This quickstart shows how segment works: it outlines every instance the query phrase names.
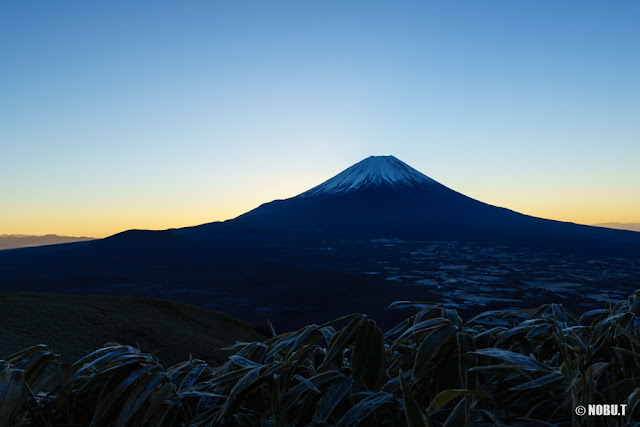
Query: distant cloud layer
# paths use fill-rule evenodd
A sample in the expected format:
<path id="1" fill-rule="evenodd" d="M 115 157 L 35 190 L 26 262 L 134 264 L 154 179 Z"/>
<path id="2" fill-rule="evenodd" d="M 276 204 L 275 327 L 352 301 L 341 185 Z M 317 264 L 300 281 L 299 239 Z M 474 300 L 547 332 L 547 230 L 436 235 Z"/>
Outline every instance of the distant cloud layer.
<path id="1" fill-rule="evenodd" d="M 88 237 L 78 237 L 60 236 L 52 234 L 41 236 L 36 236 L 16 234 L 2 234 L 0 237 L 0 250 L 28 247 L 64 243 L 92 240 L 94 238 Z"/>
<path id="2" fill-rule="evenodd" d="M 636 231 L 640 231 L 640 223 L 621 223 L 614 222 L 610 223 L 604 223 L 592 224 L 595 226 L 611 228 L 618 229 Z"/>

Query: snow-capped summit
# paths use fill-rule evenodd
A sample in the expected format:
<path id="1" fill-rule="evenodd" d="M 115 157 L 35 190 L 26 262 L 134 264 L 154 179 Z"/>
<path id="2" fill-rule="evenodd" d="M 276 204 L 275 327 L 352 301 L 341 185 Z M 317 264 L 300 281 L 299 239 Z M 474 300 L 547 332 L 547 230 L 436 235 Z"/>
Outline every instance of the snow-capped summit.
<path id="1" fill-rule="evenodd" d="M 440 186 L 440 184 L 393 156 L 370 156 L 321 184 L 299 195 L 301 197 L 341 194 L 364 188 L 370 188 L 387 187 L 403 189 L 412 189 L 427 185 Z"/>

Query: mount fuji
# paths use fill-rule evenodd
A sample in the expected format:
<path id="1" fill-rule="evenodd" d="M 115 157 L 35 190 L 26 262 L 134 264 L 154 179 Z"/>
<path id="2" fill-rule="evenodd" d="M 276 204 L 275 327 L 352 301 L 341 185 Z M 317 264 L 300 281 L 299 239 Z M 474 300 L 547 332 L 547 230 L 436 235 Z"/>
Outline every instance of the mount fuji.
<path id="1" fill-rule="evenodd" d="M 65 262 L 100 266 L 106 263 L 127 263 L 143 270 L 146 263 L 187 264 L 213 258 L 226 258 L 261 252 L 265 248 L 303 248 L 328 242 L 388 238 L 415 241 L 441 241 L 474 242 L 554 249 L 568 252 L 631 256 L 640 254 L 640 233 L 636 232 L 581 225 L 533 217 L 484 203 L 461 194 L 441 184 L 392 156 L 370 156 L 324 182 L 294 197 L 266 203 L 231 220 L 162 231 L 128 230 L 103 239 L 86 242 L 0 252 L 0 266 L 49 263 L 59 269 Z"/>
<path id="2" fill-rule="evenodd" d="M 299 195 L 299 197 L 326 196 L 343 194 L 361 189 L 386 187 L 398 190 L 414 189 L 422 187 L 442 187 L 440 184 L 401 161 L 393 156 L 370 156 L 345 170 L 334 177 L 315 187 Z"/>
<path id="3" fill-rule="evenodd" d="M 99 240 L 22 249 L 0 251 L 0 290 L 23 290 L 83 294 L 146 295 L 200 305 L 262 325 L 266 317 L 287 329 L 325 321 L 356 310 L 383 318 L 390 315 L 384 307 L 396 300 L 448 301 L 474 311 L 483 300 L 486 308 L 499 308 L 504 301 L 524 307 L 551 302 L 575 303 L 577 285 L 583 295 L 591 293 L 581 309 L 593 309 L 593 299 L 606 292 L 623 293 L 640 286 L 640 233 L 587 226 L 532 217 L 478 201 L 450 189 L 392 156 L 368 157 L 326 181 L 294 197 L 269 202 L 231 220 L 162 231 L 130 230 Z M 497 294 L 510 295 L 508 300 L 495 299 Z"/>
<path id="4" fill-rule="evenodd" d="M 247 236 L 255 241 L 327 239 L 332 238 L 350 239 L 355 238 L 395 238 L 412 240 L 463 241 L 476 241 L 542 247 L 574 251 L 617 252 L 640 251 L 640 234 L 538 218 L 487 204 L 461 194 L 441 184 L 411 167 L 393 156 L 371 156 L 355 164 L 342 172 L 313 188 L 289 199 L 272 201 L 225 223 L 214 223 L 176 230 L 183 236 L 202 241 L 230 232 L 237 238 Z"/>

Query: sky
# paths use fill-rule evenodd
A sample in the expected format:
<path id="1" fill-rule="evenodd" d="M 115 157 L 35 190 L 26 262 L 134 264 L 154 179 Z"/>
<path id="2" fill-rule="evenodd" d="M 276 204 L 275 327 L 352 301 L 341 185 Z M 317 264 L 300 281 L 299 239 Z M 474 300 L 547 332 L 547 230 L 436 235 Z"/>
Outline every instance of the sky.
<path id="1" fill-rule="evenodd" d="M 391 154 L 448 187 L 482 201 L 532 215 L 577 223 L 640 222 L 640 1 L 516 1 L 218 1 L 9 1 L 0 2 L 0 233 L 49 234 L 102 237 L 132 228 L 167 229 L 232 218 L 265 202 L 297 195 L 370 155 Z"/>

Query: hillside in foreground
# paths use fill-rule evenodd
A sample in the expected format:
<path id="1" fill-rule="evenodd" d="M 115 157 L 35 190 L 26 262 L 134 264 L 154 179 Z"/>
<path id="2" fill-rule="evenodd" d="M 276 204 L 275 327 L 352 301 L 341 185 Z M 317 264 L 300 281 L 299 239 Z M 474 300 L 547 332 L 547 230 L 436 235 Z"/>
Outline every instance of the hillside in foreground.
<path id="1" fill-rule="evenodd" d="M 640 418 L 640 346 L 639 337 L 640 290 L 627 298 L 576 317 L 559 304 L 547 304 L 531 310 L 503 310 L 487 312 L 463 322 L 456 310 L 425 302 L 398 302 L 389 307 L 415 312 L 386 333 L 364 314 L 354 314 L 319 325 L 311 324 L 297 331 L 274 336 L 262 342 L 245 342 L 231 346 L 235 353 L 222 365 L 194 358 L 167 368 L 154 357 L 131 347 L 114 344 L 96 350 L 72 364 L 60 364 L 56 355 L 46 346 L 31 347 L 0 361 L 0 425 L 189 426 L 402 426 L 414 427 L 433 426 L 635 426 Z"/>
<path id="2" fill-rule="evenodd" d="M 226 361 L 227 354 L 216 350 L 233 344 L 237 341 L 253 341 L 266 339 L 260 330 L 250 324 L 207 309 L 169 301 L 144 297 L 98 296 L 86 295 L 82 296 L 15 292 L 0 292 L 0 312 L 2 316 L 2 333 L 0 337 L 0 359 L 26 348 L 39 344 L 47 344 L 66 361 L 76 360 L 109 342 L 138 347 L 145 352 L 152 353 L 163 363 L 168 365 L 189 359 L 190 355 L 216 363 Z"/>

